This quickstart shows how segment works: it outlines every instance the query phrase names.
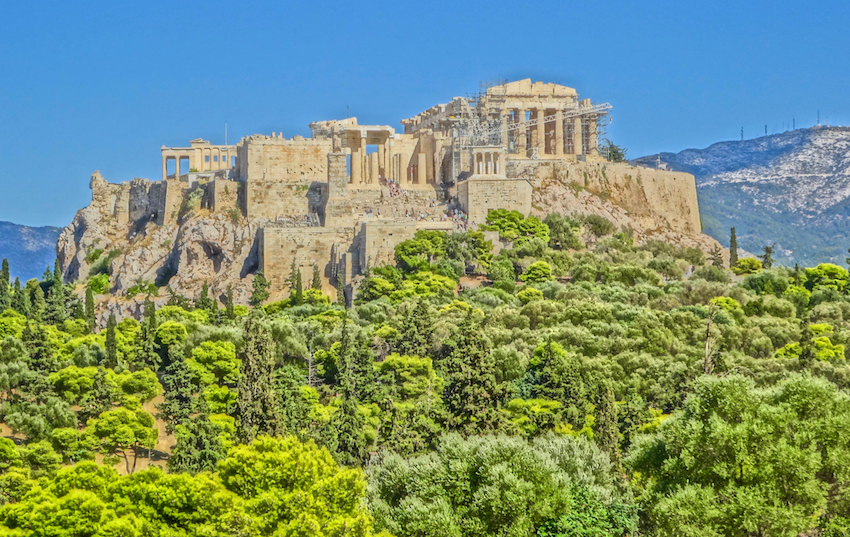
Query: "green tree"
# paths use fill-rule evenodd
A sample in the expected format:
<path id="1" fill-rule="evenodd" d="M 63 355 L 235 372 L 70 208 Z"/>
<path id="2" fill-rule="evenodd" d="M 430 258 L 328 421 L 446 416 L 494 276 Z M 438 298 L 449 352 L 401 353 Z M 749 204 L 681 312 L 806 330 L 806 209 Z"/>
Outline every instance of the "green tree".
<path id="1" fill-rule="evenodd" d="M 159 371 L 162 362 L 162 358 L 158 351 L 158 346 L 156 342 L 158 325 L 155 304 L 150 297 L 146 297 L 143 309 L 143 317 L 140 325 L 140 329 L 136 335 L 133 353 L 133 368 L 136 370 L 147 368 L 153 371 Z"/>
<path id="2" fill-rule="evenodd" d="M 106 369 L 102 367 L 98 367 L 89 391 L 83 395 L 81 402 L 80 418 L 84 421 L 96 417 L 112 408 L 115 401 L 119 399 L 118 390 L 113 381 L 110 379 Z"/>
<path id="3" fill-rule="evenodd" d="M 709 258 L 712 265 L 718 268 L 724 268 L 722 257 L 722 253 L 721 249 L 716 245 L 709 253 Z"/>
<path id="4" fill-rule="evenodd" d="M 588 519 L 582 530 L 562 535 L 607 536 L 633 535 L 636 524 L 635 511 L 628 500 L 617 492 L 606 455 L 585 438 L 559 437 L 551 434 L 531 441 L 503 436 L 490 436 L 463 438 L 455 434 L 443 436 L 436 451 L 407 459 L 392 453 L 387 454 L 369 467 L 369 504 L 375 516 L 376 527 L 399 537 L 431 535 L 469 537 L 515 535 L 559 535 L 551 525 L 561 517 L 601 514 L 601 520 Z M 613 521 L 623 522 L 620 526 L 610 524 L 608 533 L 598 530 Z"/>
<path id="5" fill-rule="evenodd" d="M 32 314 L 32 319 L 36 322 L 40 323 L 44 318 L 47 307 L 43 290 L 40 285 L 36 285 L 33 294 L 34 298 L 32 302 L 32 306 L 31 310 Z"/>
<path id="6" fill-rule="evenodd" d="M 250 303 L 255 306 L 259 306 L 269 298 L 270 294 L 269 292 L 270 282 L 265 278 L 263 270 L 259 270 L 255 275 L 252 284 L 252 294 L 250 298 Z"/>
<path id="7" fill-rule="evenodd" d="M 622 457 L 620 451 L 620 436 L 619 432 L 617 408 L 612 389 L 608 382 L 602 382 L 598 388 L 596 407 L 595 433 L 594 438 L 601 449 L 607 453 L 616 471 L 622 474 Z"/>
<path id="8" fill-rule="evenodd" d="M 738 255 L 737 242 L 736 231 L 735 227 L 731 227 L 730 236 L 730 245 L 729 249 L 730 253 L 729 266 L 730 269 L 736 266 L 738 261 Z"/>
<path id="9" fill-rule="evenodd" d="M 395 323 L 395 327 L 399 336 L 394 340 L 392 346 L 394 351 L 404 355 L 428 356 L 431 351 L 431 339 L 433 331 L 433 313 L 427 300 L 420 295 L 415 301 L 408 301 L 399 306 Z"/>
<path id="10" fill-rule="evenodd" d="M 14 286 L 12 306 L 15 310 L 25 316 L 29 317 L 31 308 L 31 304 L 29 290 L 21 287 L 20 279 L 16 277 Z"/>
<path id="11" fill-rule="evenodd" d="M 140 453 L 149 455 L 150 451 L 156 446 L 158 436 L 153 417 L 142 409 L 137 402 L 129 407 L 121 407 L 104 412 L 97 417 L 89 420 L 86 427 L 87 432 L 98 440 L 100 452 L 108 455 L 119 456 L 124 459 L 126 472 L 133 473 Z M 131 464 L 130 453 L 132 453 L 132 466 Z"/>
<path id="12" fill-rule="evenodd" d="M 606 140 L 598 152 L 605 154 L 610 162 L 626 162 L 627 160 L 626 156 L 627 150 L 621 146 L 615 145 L 611 140 Z"/>
<path id="13" fill-rule="evenodd" d="M 268 326 L 257 314 L 251 314 L 245 322 L 244 333 L 245 346 L 242 358 L 243 372 L 238 384 L 237 410 L 238 414 L 237 428 L 240 439 L 247 443 L 253 441 L 257 436 L 265 434 L 274 436 L 281 432 L 281 421 L 278 414 L 280 409 L 274 382 L 274 346 Z"/>

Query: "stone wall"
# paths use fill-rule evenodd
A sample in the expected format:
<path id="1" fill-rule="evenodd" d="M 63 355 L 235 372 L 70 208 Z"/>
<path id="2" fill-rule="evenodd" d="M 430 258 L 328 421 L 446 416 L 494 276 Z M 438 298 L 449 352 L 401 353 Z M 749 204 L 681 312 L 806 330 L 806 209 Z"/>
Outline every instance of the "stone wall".
<path id="1" fill-rule="evenodd" d="M 507 179 L 503 177 L 473 176 L 465 181 L 459 182 L 457 190 L 460 203 L 469 216 L 469 223 L 483 224 L 489 211 L 499 209 L 516 210 L 527 216 L 531 212 L 533 187 L 527 179 Z"/>
<path id="2" fill-rule="evenodd" d="M 370 222 L 365 222 L 360 225 L 354 245 L 357 266 L 353 268 L 354 272 L 362 274 L 367 266 L 372 267 L 394 263 L 394 248 L 401 242 L 412 238 L 418 230 L 433 230 L 451 232 L 453 224 L 449 221 L 426 221 L 416 222 L 409 219 L 400 219 Z"/>

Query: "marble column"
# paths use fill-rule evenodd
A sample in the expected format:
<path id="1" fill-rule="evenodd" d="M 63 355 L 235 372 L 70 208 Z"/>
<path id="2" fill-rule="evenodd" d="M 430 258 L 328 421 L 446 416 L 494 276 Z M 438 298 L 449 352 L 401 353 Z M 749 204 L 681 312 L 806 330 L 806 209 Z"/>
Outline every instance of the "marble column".
<path id="1" fill-rule="evenodd" d="M 417 177 L 416 184 L 423 185 L 427 183 L 427 161 L 426 154 L 422 152 L 418 152 L 417 171 Z"/>
<path id="2" fill-rule="evenodd" d="M 574 119 L 573 138 L 573 146 L 575 155 L 579 155 L 583 154 L 582 133 L 582 121 L 581 117 L 577 117 Z"/>
<path id="3" fill-rule="evenodd" d="M 557 157 L 563 155 L 564 151 L 564 124 L 563 109 L 557 109 L 555 114 L 556 118 L 555 123 L 555 149 L 554 153 Z"/>
<path id="4" fill-rule="evenodd" d="M 168 157 L 164 156 L 162 156 L 162 181 L 166 181 L 167 177 L 167 163 Z"/>
<path id="5" fill-rule="evenodd" d="M 362 167 L 360 155 L 360 143 L 359 134 L 355 133 L 350 140 L 350 170 L 351 184 L 356 185 L 361 182 L 361 177 Z"/>
<path id="6" fill-rule="evenodd" d="M 527 153 L 527 129 L 523 125 L 526 121 L 524 109 L 517 109 L 516 121 L 518 126 L 516 133 L 516 152 L 525 157 Z"/>
<path id="7" fill-rule="evenodd" d="M 544 120 L 545 116 L 545 108 L 537 108 L 537 128 L 536 130 L 537 134 L 536 145 L 538 149 L 538 153 L 541 157 L 546 154 L 545 133 L 545 124 Z"/>
<path id="8" fill-rule="evenodd" d="M 360 139 L 359 161 L 359 165 L 361 170 L 361 178 L 362 182 L 368 182 L 368 173 L 366 168 L 367 150 L 367 142 L 366 138 L 365 133 L 361 132 Z"/>

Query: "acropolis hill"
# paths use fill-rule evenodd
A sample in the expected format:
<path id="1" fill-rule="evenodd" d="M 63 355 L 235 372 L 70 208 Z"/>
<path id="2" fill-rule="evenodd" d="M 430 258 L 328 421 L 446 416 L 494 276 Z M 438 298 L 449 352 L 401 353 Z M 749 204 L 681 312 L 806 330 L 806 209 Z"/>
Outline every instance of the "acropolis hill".
<path id="1" fill-rule="evenodd" d="M 161 147 L 162 180 L 138 179 L 113 185 L 96 172 L 91 177 L 92 201 L 63 232 L 57 248 L 67 281 L 85 279 L 100 252 L 115 252 L 111 262 L 113 296 L 123 296 L 136 282 L 155 282 L 192 297 L 206 281 L 218 297 L 232 283 L 239 301 L 247 301 L 253 275 L 261 268 L 272 284 L 273 295 L 283 293 L 293 260 L 307 280 L 314 264 L 320 266 L 328 293 L 340 281 L 350 296 L 365 268 L 393 261 L 393 247 L 422 229 L 448 231 L 484 223 L 489 210 L 504 208 L 541 216 L 550 212 L 599 214 L 619 225 L 632 226 L 637 242 L 654 238 L 707 249 L 717 243 L 701 233 L 694 178 L 690 175 L 608 162 L 598 151 L 599 127 L 612 107 L 580 98 L 574 88 L 527 79 L 489 87 L 479 94 L 452 99 L 401 121 L 402 131 L 386 125 L 360 125 L 356 118 L 311 122 L 312 137 L 285 138 L 282 133 L 247 136 L 234 145 L 214 145 L 199 139 L 182 148 Z M 135 302 L 106 306 L 120 313 L 137 314 Z"/>

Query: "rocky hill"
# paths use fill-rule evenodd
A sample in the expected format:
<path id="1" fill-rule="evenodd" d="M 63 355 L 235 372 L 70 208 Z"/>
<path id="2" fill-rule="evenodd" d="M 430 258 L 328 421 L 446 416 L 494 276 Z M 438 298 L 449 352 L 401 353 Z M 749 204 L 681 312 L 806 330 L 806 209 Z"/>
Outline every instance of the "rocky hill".
<path id="1" fill-rule="evenodd" d="M 56 256 L 56 243 L 61 230 L 60 228 L 48 226 L 38 227 L 29 227 L 7 222 L 0 222 L 0 259 L 5 258 L 9 260 L 12 278 L 18 277 L 23 281 L 41 276 L 47 266 L 54 263 Z"/>
<path id="2" fill-rule="evenodd" d="M 690 149 L 677 153 L 660 153 L 660 159 L 674 170 L 689 172 L 696 177 L 702 223 L 705 232 L 728 246 L 730 227 L 736 226 L 739 247 L 751 252 L 760 252 L 764 245 L 776 243 L 780 263 L 810 265 L 822 262 L 844 263 L 850 240 L 850 127 L 813 127 L 742 141 L 719 142 L 705 149 Z M 635 164 L 655 167 L 657 154 L 636 159 Z"/>

